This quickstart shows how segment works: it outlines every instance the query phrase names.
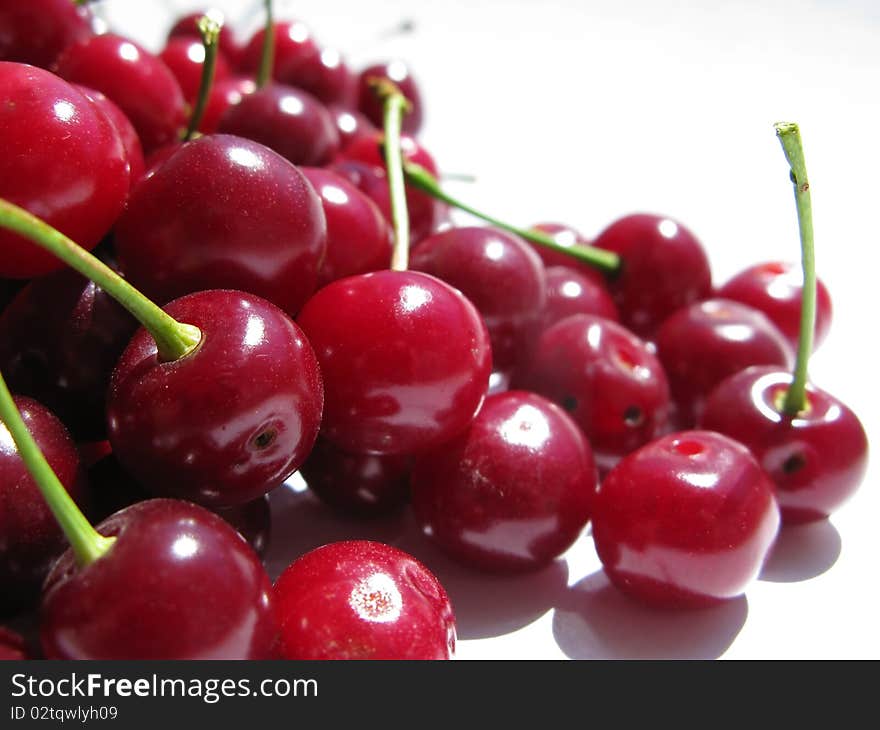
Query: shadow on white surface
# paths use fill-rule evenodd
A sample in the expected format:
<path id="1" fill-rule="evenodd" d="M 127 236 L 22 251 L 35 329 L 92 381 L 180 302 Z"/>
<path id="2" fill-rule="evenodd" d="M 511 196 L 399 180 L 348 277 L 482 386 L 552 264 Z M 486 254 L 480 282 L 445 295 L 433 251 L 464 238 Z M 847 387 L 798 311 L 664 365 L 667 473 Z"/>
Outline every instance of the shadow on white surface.
<path id="1" fill-rule="evenodd" d="M 760 580 L 781 583 L 798 582 L 813 578 L 829 570 L 836 562 L 841 552 L 841 537 L 836 528 L 827 520 L 807 524 L 787 527 L 781 530 L 771 553 L 759 577 Z"/>
<path id="2" fill-rule="evenodd" d="M 688 611 L 658 611 L 641 606 L 623 595 L 611 585 L 603 572 L 599 571 L 588 576 L 571 587 L 556 609 L 553 619 L 553 635 L 560 649 L 571 659 L 714 659 L 720 657 L 731 645 L 745 623 L 749 607 L 744 596 L 711 608 Z"/>

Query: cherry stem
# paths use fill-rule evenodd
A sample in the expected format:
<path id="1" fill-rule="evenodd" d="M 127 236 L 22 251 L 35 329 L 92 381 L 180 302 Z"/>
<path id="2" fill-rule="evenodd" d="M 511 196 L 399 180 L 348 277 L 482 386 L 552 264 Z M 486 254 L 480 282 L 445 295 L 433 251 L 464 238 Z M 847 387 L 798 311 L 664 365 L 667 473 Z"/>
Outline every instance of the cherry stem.
<path id="1" fill-rule="evenodd" d="M 391 269 L 397 271 L 406 271 L 408 267 L 409 243 L 409 223 L 404 174 L 404 162 L 401 150 L 401 139 L 403 115 L 412 106 L 396 85 L 387 79 L 376 77 L 369 80 L 370 85 L 378 96 L 383 99 L 384 152 L 388 181 L 395 240 L 391 261 Z"/>
<path id="2" fill-rule="evenodd" d="M 438 181 L 426 168 L 407 160 L 404 164 L 404 173 L 409 184 L 454 207 L 464 211 L 497 227 L 508 231 L 537 244 L 567 255 L 589 264 L 605 272 L 614 273 L 618 271 L 621 265 L 620 258 L 617 254 L 596 247 L 579 244 L 571 246 L 561 246 L 551 236 L 539 231 L 525 229 L 514 226 L 473 208 L 443 191 Z"/>
<path id="3" fill-rule="evenodd" d="M 167 362 L 179 359 L 191 353 L 201 341 L 201 332 L 197 327 L 176 321 L 105 264 L 60 232 L 27 211 L 5 200 L 0 199 L 0 227 L 14 231 L 51 253 L 81 274 L 101 287 L 131 313 L 149 332 L 155 340 L 160 359 Z"/>
<path id="4" fill-rule="evenodd" d="M 203 16 L 196 22 L 201 38 L 205 54 L 196 104 L 192 112 L 187 129 L 183 137 L 183 141 L 189 141 L 196 133 L 205 111 L 215 75 L 216 61 L 219 45 L 219 38 L 222 27 L 222 21 L 208 13 Z"/>
<path id="5" fill-rule="evenodd" d="M 82 567 L 89 565 L 107 552 L 115 541 L 113 537 L 105 537 L 96 531 L 81 512 L 48 463 L 28 429 L 16 405 L 3 377 L 0 372 L 0 420 L 6 427 L 28 471 L 36 483 L 55 518 L 73 549 L 78 565 Z"/>
<path id="6" fill-rule="evenodd" d="M 274 23 L 273 16 L 272 0 L 265 0 L 266 19 L 260 64 L 256 80 L 256 84 L 258 88 L 263 88 L 271 79 L 274 62 L 275 48 Z"/>
<path id="7" fill-rule="evenodd" d="M 802 142 L 798 125 L 794 123 L 776 123 L 775 128 L 790 168 L 790 178 L 793 183 L 799 228 L 803 276 L 801 315 L 797 354 L 792 383 L 786 392 L 781 408 L 787 415 L 794 416 L 808 408 L 806 389 L 808 376 L 807 371 L 808 361 L 812 350 L 816 313 L 816 280 L 813 227 L 810 188 L 807 175 Z"/>

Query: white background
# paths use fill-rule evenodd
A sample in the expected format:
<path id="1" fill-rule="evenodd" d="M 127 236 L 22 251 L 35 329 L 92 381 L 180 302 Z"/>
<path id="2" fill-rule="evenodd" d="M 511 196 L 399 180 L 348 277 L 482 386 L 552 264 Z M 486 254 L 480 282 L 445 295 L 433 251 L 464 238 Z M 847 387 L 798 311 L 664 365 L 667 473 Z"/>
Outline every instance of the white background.
<path id="1" fill-rule="evenodd" d="M 797 226 L 787 168 L 771 124 L 784 119 L 801 124 L 812 188 L 819 273 L 831 290 L 835 308 L 831 336 L 810 364 L 813 380 L 857 410 L 873 442 L 878 433 L 877 356 L 878 136 L 880 132 L 880 5 L 874 0 L 748 0 L 716 2 L 545 0 L 422 1 L 303 0 L 276 3 L 276 17 L 307 21 L 321 43 L 339 48 L 356 67 L 397 55 L 411 63 L 425 96 L 426 124 L 422 137 L 444 171 L 475 174 L 478 182 L 449 188 L 478 206 L 524 226 L 544 219 L 567 222 L 592 237 L 614 218 L 636 210 L 663 213 L 680 219 L 700 237 L 710 253 L 716 284 L 753 262 L 798 257 Z M 873 464 L 859 494 L 829 522 L 784 531 L 762 578 L 741 598 L 712 610 L 680 614 L 647 612 L 618 595 L 603 577 L 588 534 L 547 571 L 519 578 L 487 577 L 453 566 L 419 538 L 408 516 L 366 525 L 339 521 L 308 496 L 290 491 L 275 496 L 272 565 L 275 571 L 305 550 L 332 539 L 367 537 L 394 542 L 414 552 L 438 573 L 454 600 L 459 626 L 458 658 L 880 658 L 878 587 L 878 467 Z M 98 7 L 114 28 L 158 51 L 177 10 L 205 7 L 186 0 L 104 1 Z M 215 0 L 230 20 L 249 33 L 260 20 L 259 1 Z M 416 22 L 416 32 L 392 38 L 384 32 L 406 17 Z"/>

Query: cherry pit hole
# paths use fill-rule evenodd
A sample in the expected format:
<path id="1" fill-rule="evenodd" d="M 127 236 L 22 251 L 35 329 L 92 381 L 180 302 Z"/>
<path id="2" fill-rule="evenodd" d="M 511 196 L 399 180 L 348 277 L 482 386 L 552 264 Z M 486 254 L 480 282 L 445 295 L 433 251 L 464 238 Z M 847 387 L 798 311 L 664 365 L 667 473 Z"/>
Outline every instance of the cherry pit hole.
<path id="1" fill-rule="evenodd" d="M 782 464 L 782 471 L 787 475 L 795 474 L 806 466 L 806 458 L 801 454 L 797 453 L 788 457 Z"/>
<path id="2" fill-rule="evenodd" d="M 563 397 L 561 404 L 564 409 L 569 413 L 573 412 L 577 409 L 578 403 L 577 399 L 571 395 L 567 395 Z"/>
<path id="3" fill-rule="evenodd" d="M 644 414 L 641 408 L 634 405 L 628 407 L 623 414 L 623 419 L 625 424 L 630 427 L 639 427 L 644 421 Z"/>
<path id="4" fill-rule="evenodd" d="M 251 442 L 255 450 L 263 450 L 269 447 L 275 440 L 277 436 L 277 431 L 273 429 L 267 429 L 254 436 Z"/>

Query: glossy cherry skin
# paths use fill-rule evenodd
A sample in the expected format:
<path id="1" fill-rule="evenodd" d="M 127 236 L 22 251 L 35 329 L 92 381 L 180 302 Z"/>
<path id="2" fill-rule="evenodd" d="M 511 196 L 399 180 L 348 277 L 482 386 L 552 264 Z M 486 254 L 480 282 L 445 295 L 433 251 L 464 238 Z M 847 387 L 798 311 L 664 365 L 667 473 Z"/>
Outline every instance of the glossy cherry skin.
<path id="1" fill-rule="evenodd" d="M 188 293 L 213 288 L 232 288 L 253 293 L 270 301 L 293 316 L 317 287 L 318 271 L 326 251 L 326 223 L 320 200 L 303 174 L 275 152 L 255 142 L 229 135 L 209 135 L 187 142 L 174 151 L 132 193 L 126 210 L 115 228 L 115 245 L 122 269 L 133 284 L 161 304 Z"/>
<path id="2" fill-rule="evenodd" d="M 782 262 L 770 262 L 750 267 L 734 276 L 717 291 L 717 296 L 741 302 L 763 312 L 777 327 L 789 342 L 793 350 L 797 350 L 799 337 L 803 280 L 800 265 Z M 812 350 L 816 350 L 826 337 L 831 326 L 832 306 L 830 294 L 822 281 L 817 279 L 816 317 Z"/>
<path id="3" fill-rule="evenodd" d="M 57 74 L 63 78 L 100 91 L 117 104 L 130 120 L 137 131 L 146 154 L 158 147 L 173 140 L 186 125 L 186 104 L 178 82 L 172 73 L 159 58 L 134 42 L 115 34 L 102 34 L 70 46 L 57 62 Z"/>
<path id="4" fill-rule="evenodd" d="M 726 377 L 753 365 L 774 365 L 786 368 L 791 367 L 793 355 L 787 341 L 770 321 L 757 310 L 730 300 L 710 299 L 679 310 L 662 324 L 657 334 L 657 353 L 667 373 L 676 407 L 679 427 L 684 428 L 692 427 L 698 420 L 706 397 L 712 389 Z"/>
<path id="5" fill-rule="evenodd" d="M 219 43 L 219 49 L 234 67 L 239 66 L 244 46 L 238 40 L 232 27 L 229 23 L 225 23 L 220 30 Z M 197 12 L 185 15 L 178 20 L 169 31 L 168 36 L 169 43 L 172 39 L 181 38 L 192 38 L 200 40 L 200 35 L 197 23 L 205 14 L 205 12 Z M 216 11 L 207 11 L 211 13 Z"/>
<path id="6" fill-rule="evenodd" d="M 758 574 L 775 539 L 780 519 L 770 480 L 744 446 L 723 435 L 707 431 L 686 431 L 668 435 L 649 443 L 621 461 L 604 479 L 595 498 L 591 529 L 598 555 L 611 582 L 630 597 L 654 607 L 683 608 L 709 606 L 740 595 Z"/>
<path id="7" fill-rule="evenodd" d="M 103 112 L 73 86 L 47 71 L 23 64 L 0 62 L 0 127 L 3 131 L 4 149 L 0 159 L 0 197 L 22 207 L 63 232 L 85 248 L 92 249 L 108 231 L 123 207 L 130 182 L 129 164 L 119 134 Z M 30 241 L 3 229 L 0 233 L 0 275 L 13 278 L 29 278 L 62 268 L 62 262 Z"/>
<path id="8" fill-rule="evenodd" d="M 332 281 L 348 276 L 389 268 L 393 242 L 392 229 L 375 203 L 350 182 L 332 171 L 320 168 L 302 167 L 301 171 L 320 198 L 327 225 L 327 250 L 318 275 L 318 287 L 324 286 Z"/>
<path id="9" fill-rule="evenodd" d="M 136 131 L 128 118 L 117 105 L 101 92 L 77 84 L 76 87 L 86 96 L 104 113 L 114 126 L 122 142 L 129 165 L 131 187 L 143 176 L 145 164 L 142 146 Z"/>
<path id="10" fill-rule="evenodd" d="M 476 307 L 486 324 L 491 341 L 493 366 L 496 371 L 511 372 L 532 349 L 540 330 L 546 298 L 546 290 L 540 258 L 517 236 L 497 229 L 485 227 L 457 227 L 436 233 L 421 241 L 413 251 L 410 260 L 410 267 L 437 277 L 460 290 Z"/>
<path id="11" fill-rule="evenodd" d="M 339 148 L 339 137 L 332 117 L 325 107 L 314 97 L 304 91 L 291 87 L 273 83 L 244 96 L 239 103 L 229 107 L 221 118 L 218 127 L 219 132 L 241 136 L 258 142 L 274 150 L 296 165 L 321 166 L 331 161 Z"/>
<path id="12" fill-rule="evenodd" d="M 257 87 L 252 79 L 241 76 L 235 76 L 214 83 L 209 94 L 205 110 L 198 128 L 203 134 L 212 134 L 218 131 L 220 120 L 228 108 L 239 103 L 244 96 L 255 91 Z"/>
<path id="13" fill-rule="evenodd" d="M 868 443 L 864 428 L 852 410 L 828 393 L 810 384 L 807 388 L 808 409 L 794 417 L 782 414 L 779 401 L 792 382 L 792 373 L 769 367 L 753 367 L 731 376 L 720 383 L 710 394 L 701 418 L 701 427 L 724 433 L 747 446 L 773 481 L 784 524 L 798 524 L 826 518 L 847 501 L 859 487 L 867 469 Z"/>
<path id="14" fill-rule="evenodd" d="M 137 327 L 137 321 L 98 286 L 68 269 L 33 280 L 20 292 L 0 317 L 0 368 L 12 391 L 35 398 L 55 412 L 79 440 L 95 440 L 103 438 L 106 432 L 105 399 L 113 368 Z"/>
<path id="15" fill-rule="evenodd" d="M 370 541 L 343 541 L 322 546 L 300 557 L 285 570 L 275 583 L 274 598 L 280 629 L 280 652 L 285 659 L 328 660 L 450 660 L 454 653 L 456 635 L 453 609 L 443 587 L 429 570 L 410 555 L 394 547 Z"/>
<path id="16" fill-rule="evenodd" d="M 530 389 L 561 405 L 574 419 L 589 439 L 600 467 L 606 470 L 621 457 L 658 436 L 667 426 L 670 407 L 669 387 L 662 366 L 647 344 L 617 323 L 594 315 L 578 314 L 565 318 L 545 330 L 540 336 L 530 363 L 514 382 L 514 386 Z"/>
<path id="17" fill-rule="evenodd" d="M 528 242 L 539 256 L 546 267 L 552 267 L 563 266 L 575 269 L 584 276 L 592 280 L 597 286 L 608 287 L 608 280 L 601 270 L 569 255 L 536 243 Z M 592 245 L 592 241 L 577 230 L 566 224 L 554 223 L 539 223 L 530 227 L 534 230 L 549 234 L 555 243 L 566 248 L 576 245 Z"/>
<path id="18" fill-rule="evenodd" d="M 534 393 L 510 391 L 489 396 L 468 431 L 450 443 L 418 456 L 412 476 L 412 498 L 415 517 L 426 536 L 463 565 L 493 572 L 527 571 L 542 568 L 564 552 L 576 540 L 589 519 L 598 477 L 590 445 L 573 420 L 557 405 Z"/>
<path id="19" fill-rule="evenodd" d="M 0 614 L 8 614 L 37 601 L 40 587 L 53 561 L 66 547 L 65 539 L 39 489 L 27 470 L 6 427 L 0 421 L 0 584 L 3 588 L 0 598 Z M 30 398 L 16 396 L 14 400 L 28 429 L 54 472 L 73 499 L 81 505 L 86 502 L 88 493 L 81 469 L 78 452 L 66 428 L 50 410 Z"/>
<path id="20" fill-rule="evenodd" d="M 622 218 L 609 225 L 594 241 L 595 246 L 618 254 L 622 260 L 621 270 L 611 279 L 610 286 L 624 324 L 639 336 L 650 339 L 661 322 L 678 309 L 710 296 L 712 284 L 708 259 L 701 243 L 687 228 L 672 219 L 661 216 L 645 214 L 634 214 Z"/>
<path id="21" fill-rule="evenodd" d="M 300 21 L 292 20 L 274 23 L 274 51 L 272 77 L 280 81 L 279 71 L 291 64 L 316 59 L 320 54 L 320 50 L 309 28 Z M 255 76 L 261 63 L 265 32 L 265 26 L 259 28 L 249 40 L 245 46 L 240 59 L 240 70 Z"/>
<path id="22" fill-rule="evenodd" d="M 300 469 L 301 474 L 314 494 L 337 511 L 356 517 L 372 517 L 393 512 L 409 500 L 410 473 L 412 468 L 412 457 L 407 455 L 354 454 L 343 451 L 325 438 L 319 437 L 307 460 Z"/>
<path id="23" fill-rule="evenodd" d="M 108 397 L 108 431 L 113 450 L 122 465 L 152 493 L 184 497 L 212 507 L 232 506 L 256 499 L 282 483 L 302 464 L 314 443 L 321 420 L 322 384 L 314 354 L 299 328 L 282 311 L 258 297 L 234 291 L 212 290 L 182 297 L 164 308 L 172 317 L 201 329 L 202 341 L 194 352 L 175 362 L 160 363 L 153 338 L 141 328 L 123 354 L 114 373 Z"/>
<path id="24" fill-rule="evenodd" d="M 275 78 L 284 84 L 305 90 L 325 104 L 341 103 L 346 104 L 355 104 L 357 79 L 348 67 L 340 54 L 335 49 L 325 48 L 315 55 L 305 56 L 295 55 L 276 64 Z"/>
<path id="25" fill-rule="evenodd" d="M 355 453 L 408 454 L 444 443 L 469 426 L 486 393 L 491 367 L 491 352 L 487 330 L 473 304 L 457 290 L 434 277 L 418 272 L 382 271 L 338 280 L 318 291 L 302 310 L 297 320 L 315 350 L 324 379 L 326 399 L 321 433 L 344 450 Z"/>
<path id="26" fill-rule="evenodd" d="M 198 95 L 205 58 L 205 50 L 201 39 L 183 36 L 170 38 L 159 57 L 177 79 L 184 97 L 190 104 L 194 103 Z M 221 49 L 217 52 L 214 71 L 214 81 L 218 82 L 229 78 L 232 73 L 232 67 Z"/>
<path id="27" fill-rule="evenodd" d="M 605 287 L 592 278 L 586 277 L 577 269 L 564 266 L 549 266 L 544 271 L 546 294 L 546 302 L 543 312 L 543 327 L 546 328 L 565 318 L 574 314 L 590 314 L 614 321 L 619 321 L 619 314 L 616 305 Z"/>
<path id="28" fill-rule="evenodd" d="M 0 5 L 0 61 L 13 61 L 50 69 L 63 51 L 73 43 L 86 40 L 93 35 L 91 11 L 68 0 L 4 0 Z"/>
<path id="29" fill-rule="evenodd" d="M 369 66 L 360 73 L 358 81 L 358 109 L 379 128 L 383 127 L 383 106 L 382 101 L 370 85 L 370 78 L 377 78 L 390 80 L 397 86 L 410 103 L 410 110 L 403 116 L 403 131 L 414 136 L 422 127 L 424 114 L 421 96 L 418 86 L 407 65 L 399 60 Z"/>
<path id="30" fill-rule="evenodd" d="M 40 634 L 46 658 L 59 659 L 272 659 L 277 632 L 269 579 L 257 556 L 242 537 L 220 517 L 192 503 L 158 498 L 123 509 L 96 527 L 102 535 L 117 537 L 109 552 L 86 567 L 77 567 L 71 549 L 60 558 L 47 579 L 43 593 Z"/>
<path id="31" fill-rule="evenodd" d="M 340 137 L 340 149 L 344 151 L 348 145 L 362 137 L 372 137 L 379 131 L 362 113 L 338 104 L 329 104 L 328 109 L 333 117 Z"/>

